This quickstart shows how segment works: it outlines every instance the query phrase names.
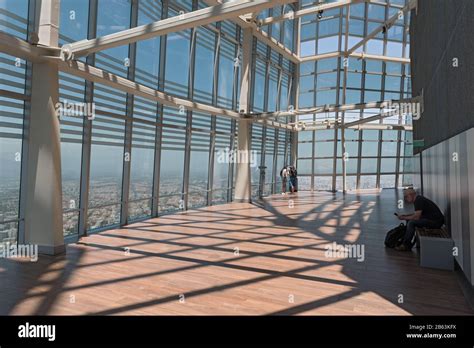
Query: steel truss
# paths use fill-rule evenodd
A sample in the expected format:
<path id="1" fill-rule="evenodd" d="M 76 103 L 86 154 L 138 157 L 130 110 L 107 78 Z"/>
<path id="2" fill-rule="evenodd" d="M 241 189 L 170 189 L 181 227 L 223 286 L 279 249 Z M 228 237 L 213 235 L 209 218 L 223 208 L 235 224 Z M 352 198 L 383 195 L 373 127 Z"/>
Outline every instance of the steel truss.
<path id="1" fill-rule="evenodd" d="M 297 28 L 302 16 L 323 10 L 346 7 L 350 9 L 350 5 L 364 2 L 378 3 L 370 0 L 343 0 L 291 12 L 278 17 L 271 17 L 260 20 L 255 19 L 256 13 L 276 5 L 293 3 L 295 0 L 259 0 L 249 1 L 239 0 L 223 3 L 219 0 L 203 0 L 211 7 L 193 11 L 142 26 L 138 26 L 99 38 L 95 38 L 96 28 L 90 26 L 88 39 L 58 47 L 43 46 L 27 42 L 0 31 L 0 51 L 13 56 L 22 58 L 32 63 L 47 62 L 57 65 L 60 71 L 86 79 L 86 101 L 93 101 L 93 83 L 103 84 L 127 93 L 131 97 L 127 101 L 126 149 L 131 147 L 131 140 L 133 105 L 133 96 L 139 96 L 159 103 L 162 112 L 163 105 L 174 107 L 184 106 L 188 111 L 196 111 L 205 113 L 213 117 L 211 145 L 212 157 L 215 138 L 216 116 L 233 119 L 232 128 L 235 132 L 236 120 L 247 120 L 264 126 L 264 136 L 267 127 L 277 128 L 274 135 L 278 137 L 279 130 L 292 132 L 285 139 L 285 158 L 287 157 L 288 144 L 293 143 L 292 158 L 296 159 L 297 132 L 307 130 L 334 129 L 337 137 L 337 129 L 376 129 L 411 130 L 411 126 L 400 123 L 395 125 L 383 123 L 384 114 L 377 115 L 346 123 L 344 121 L 344 112 L 351 110 L 363 110 L 371 108 L 382 108 L 389 103 L 384 101 L 355 104 L 345 104 L 343 99 L 340 105 L 330 105 L 307 109 L 299 109 L 297 102 L 297 83 L 293 89 L 293 97 L 296 108 L 292 113 L 288 111 L 256 113 L 240 113 L 232 110 L 193 101 L 191 94 L 186 98 L 180 98 L 135 82 L 133 74 L 129 74 L 127 78 L 94 67 L 94 53 L 110 48 L 126 44 L 133 48 L 137 42 L 154 37 L 226 20 L 231 20 L 243 28 L 251 29 L 253 36 L 286 59 L 296 64 L 295 82 L 299 79 L 299 63 L 333 57 L 352 57 L 364 60 L 369 59 L 403 63 L 402 70 L 410 60 L 406 58 L 380 56 L 354 52 L 382 31 L 387 31 L 399 18 L 399 13 L 388 19 L 388 6 L 386 16 L 387 20 L 348 50 L 301 58 L 299 53 L 300 39 L 297 29 L 296 54 L 262 29 L 262 26 L 286 20 L 296 20 Z M 86 228 L 87 202 L 90 157 L 91 121 L 84 121 L 84 144 L 82 155 L 86 163 L 82 166 L 81 185 L 81 206 L 82 216 L 79 222 L 79 233 L 84 235 Z M 278 117 L 289 117 L 296 119 L 298 115 L 324 113 L 329 112 L 342 113 L 342 122 L 303 124 L 299 122 L 287 124 L 272 120 Z M 159 181 L 159 151 L 156 151 L 152 215 L 158 215 Z M 30 97 L 0 89 L 0 96 L 27 101 Z M 128 195 L 130 163 L 124 168 L 125 180 L 123 188 L 123 196 Z M 91 0 L 90 14 L 94 18 L 92 26 L 97 25 L 97 0 Z M 415 8 L 417 4 L 416 0 L 411 0 L 400 11 L 404 13 Z M 421 97 L 391 101 L 391 103 L 423 102 Z M 187 154 L 185 168 L 185 182 L 189 176 L 189 153 Z M 377 185 L 380 183 L 380 151 L 379 147 Z M 262 160 L 264 160 L 266 138 L 262 143 Z M 274 168 L 272 192 L 275 190 L 276 168 Z M 276 140 L 274 146 L 274 163 L 278 152 Z M 86 63 L 75 59 L 87 55 Z M 122 216 L 126 215 L 127 205 L 122 206 Z M 207 198 L 208 205 L 212 203 L 212 192 Z M 210 168 L 209 181 L 212 187 L 212 172 Z M 344 85 L 348 69 L 344 69 Z M 190 151 L 189 138 L 185 150 Z M 121 224 L 127 223 L 126 217 L 122 219 Z M 346 48 L 348 24 L 346 22 Z M 380 124 L 367 124 L 378 120 Z M 397 184 L 399 163 L 397 159 Z M 335 179 L 336 158 L 333 175 Z M 360 162 L 357 169 L 360 177 Z M 157 134 L 157 139 L 161 140 L 161 134 Z M 400 156 L 400 146 L 396 152 Z M 133 18 L 136 24 L 136 12 Z M 209 167 L 214 166 L 210 160 Z M 400 131 L 397 138 L 400 142 Z M 231 200 L 231 192 L 227 200 Z M 190 121 L 187 127 L 191 127 Z"/>

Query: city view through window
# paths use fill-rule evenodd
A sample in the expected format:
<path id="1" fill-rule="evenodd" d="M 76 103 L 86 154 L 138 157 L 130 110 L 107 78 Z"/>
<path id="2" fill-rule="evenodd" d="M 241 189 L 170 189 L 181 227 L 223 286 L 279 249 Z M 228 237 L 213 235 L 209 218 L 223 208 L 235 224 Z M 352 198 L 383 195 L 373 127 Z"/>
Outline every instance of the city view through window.
<path id="1" fill-rule="evenodd" d="M 60 71 L 59 97 L 62 105 L 86 103 L 95 111 L 92 118 L 84 110 L 61 117 L 61 158 L 64 235 L 77 235 L 79 230 L 91 231 L 170 212 L 229 202 L 233 200 L 236 168 L 232 162 L 218 163 L 219 152 L 235 149 L 239 123 L 229 118 L 167 106 L 65 73 Z M 354 52 L 372 55 L 388 55 L 401 61 L 350 58 L 346 60 L 337 54 L 325 59 L 317 55 L 337 53 L 354 44 L 404 6 L 402 0 L 383 5 L 362 3 L 351 6 L 349 15 L 346 6 L 303 16 L 299 22 L 291 19 L 261 26 L 262 30 L 294 52 L 299 51 L 302 61 L 299 65 L 255 37 L 252 44 L 251 110 L 255 113 L 291 110 L 297 105 L 301 110 L 320 106 L 402 99 L 411 96 L 409 64 L 403 61 L 409 53 L 409 15 L 403 16 L 386 32 L 378 35 Z M 376 108 L 341 112 L 320 112 L 276 117 L 279 123 L 301 127 L 295 132 L 259 124 L 252 125 L 252 146 L 258 165 L 251 168 L 252 198 L 281 192 L 280 168 L 290 163 L 292 150 L 295 146 L 300 190 L 342 190 L 345 176 L 345 189 L 393 188 L 412 184 L 412 135 L 409 129 L 347 129 L 344 133 L 345 153 L 342 148 L 342 130 L 336 128 L 304 130 L 314 124 L 344 119 L 346 123 L 376 115 L 381 110 Z M 102 51 L 79 59 L 84 62 L 154 89 L 198 102 L 238 111 L 242 57 L 243 29 L 233 21 L 227 20 Z M 23 139 L 24 115 L 29 112 L 27 105 L 18 95 L 28 95 L 29 61 L 1 53 L 0 88 L 16 94 L 0 97 L 1 125 L 0 240 L 15 240 L 21 221 L 21 174 L 24 169 Z M 61 45 L 101 36 L 206 7 L 203 1 L 138 1 L 135 7 L 130 0 L 61 0 L 59 38 Z M 27 39 L 31 22 L 28 0 L 3 0 L 0 17 L 13 25 L 0 24 L 1 30 L 20 38 Z M 289 14 L 296 9 L 296 4 L 288 4 L 260 12 L 259 18 Z M 385 117 L 383 125 L 410 124 L 410 114 Z M 316 2 L 304 1 L 300 8 L 312 7 Z M 367 124 L 380 125 L 382 119 Z"/>
<path id="2" fill-rule="evenodd" d="M 141 341 L 194 345 L 240 341 L 262 345 L 336 342 L 341 343 L 443 343 L 472 346 L 474 315 L 474 88 L 474 0 L 0 0 L 0 329 L 0 348 L 38 342 L 55 345 L 122 344 L 139 347 Z M 91 331 L 89 335 L 75 335 L 78 327 Z M 283 322 L 293 315 L 307 319 Z M 334 336 L 334 327 L 346 334 Z M 284 319 L 267 321 L 271 315 Z"/>

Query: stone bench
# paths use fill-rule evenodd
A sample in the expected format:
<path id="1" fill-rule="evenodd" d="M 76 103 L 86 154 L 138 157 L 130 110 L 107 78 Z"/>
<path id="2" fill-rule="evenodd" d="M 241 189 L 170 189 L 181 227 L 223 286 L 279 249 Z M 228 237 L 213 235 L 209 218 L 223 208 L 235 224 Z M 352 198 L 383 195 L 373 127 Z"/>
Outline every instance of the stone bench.
<path id="1" fill-rule="evenodd" d="M 449 235 L 444 225 L 441 229 L 436 229 L 416 228 L 417 242 L 420 248 L 420 265 L 424 267 L 448 270 L 454 270 L 454 259 L 453 252 L 454 242 Z"/>

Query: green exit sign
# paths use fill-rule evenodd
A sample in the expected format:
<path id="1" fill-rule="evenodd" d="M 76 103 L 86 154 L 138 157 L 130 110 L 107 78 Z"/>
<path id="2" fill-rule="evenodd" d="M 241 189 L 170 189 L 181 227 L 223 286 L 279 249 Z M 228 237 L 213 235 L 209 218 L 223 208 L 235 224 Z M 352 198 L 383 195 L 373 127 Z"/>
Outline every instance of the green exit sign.
<path id="1" fill-rule="evenodd" d="M 422 140 L 413 140 L 413 147 L 424 147 L 424 139 L 420 139 Z"/>

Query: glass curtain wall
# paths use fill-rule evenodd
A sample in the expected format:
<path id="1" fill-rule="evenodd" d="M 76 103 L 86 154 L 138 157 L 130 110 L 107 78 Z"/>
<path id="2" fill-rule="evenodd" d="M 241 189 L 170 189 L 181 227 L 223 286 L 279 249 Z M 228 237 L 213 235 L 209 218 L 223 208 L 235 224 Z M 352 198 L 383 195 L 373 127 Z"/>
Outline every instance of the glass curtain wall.
<path id="1" fill-rule="evenodd" d="M 0 159 L 1 163 L 0 170 L 0 243 L 16 243 L 22 217 L 20 211 L 20 197 L 23 150 L 23 131 L 25 111 L 25 105 L 29 98 L 29 92 L 26 87 L 26 78 L 29 65 L 25 60 L 0 52 Z M 28 0 L 6 0 L 0 2 L 0 30 L 21 39 L 26 40 L 28 33 Z"/>
<path id="2" fill-rule="evenodd" d="M 283 57 L 266 45 L 254 39 L 253 52 L 253 66 L 251 107 L 253 112 L 289 111 L 294 103 L 292 98 L 294 69 L 293 63 Z M 289 151 L 285 151 L 290 143 L 289 131 L 282 129 L 277 129 L 254 123 L 252 127 L 252 157 L 254 161 L 251 167 L 251 176 L 252 198 L 255 199 L 259 197 L 281 192 L 281 179 L 279 175 L 282 167 L 289 163 Z M 292 117 L 285 116 L 276 118 L 280 123 L 288 123 L 292 121 Z M 274 33 L 275 28 L 274 24 L 271 28 L 265 27 Z M 278 30 L 282 27 L 277 26 Z"/>
<path id="3" fill-rule="evenodd" d="M 346 150 L 343 155 L 342 134 L 340 129 L 322 129 L 313 131 L 301 131 L 298 135 L 298 168 L 300 189 L 317 190 L 340 190 L 343 186 L 342 180 L 343 170 L 342 161 L 346 161 L 346 189 L 369 188 L 389 188 L 411 184 L 411 157 L 412 149 L 411 130 L 346 129 L 344 133 Z M 300 66 L 300 83 L 299 108 L 308 108 L 317 106 L 360 103 L 387 100 L 396 100 L 411 97 L 409 63 L 350 57 L 347 61 L 347 77 L 344 76 L 344 60 L 341 56 L 304 62 Z M 324 11 L 320 16 L 316 14 L 301 17 L 301 56 L 306 57 L 320 54 L 344 51 L 346 26 L 346 7 Z M 401 10 L 405 4 L 405 0 L 372 2 L 351 5 L 348 30 L 348 48 L 353 46 L 365 36 Z M 370 40 L 355 52 L 375 55 L 383 55 L 396 58 L 409 58 L 409 13 L 400 17 L 392 28 Z M 312 115 L 299 115 L 299 121 L 310 122 L 333 121 L 344 117 L 345 123 L 380 114 L 380 109 L 366 109 L 359 111 L 347 111 L 344 115 L 335 112 Z M 411 115 L 401 116 L 395 115 L 383 120 L 383 124 L 394 125 L 411 124 Z M 303 3 L 303 7 L 314 6 L 316 2 L 308 1 Z M 369 122 L 367 128 L 382 121 Z"/>
<path id="4" fill-rule="evenodd" d="M 219 155 L 235 149 L 237 125 L 235 120 L 174 107 L 170 107 L 99 84 L 94 84 L 71 75 L 60 73 L 60 102 L 73 104 L 90 103 L 95 107 L 94 118 L 89 118 L 83 114 L 61 118 L 64 230 L 65 236 L 76 236 L 88 231 L 95 231 L 161 214 L 213 204 L 225 203 L 232 200 L 235 175 L 235 164 Z M 139 42 L 135 44 L 109 49 L 91 56 L 80 58 L 83 62 L 175 96 L 225 108 L 237 110 L 239 88 L 242 35 L 240 27 L 228 20 Z M 60 40 L 62 44 L 105 35 L 113 32 L 175 16 L 207 6 L 202 1 L 104 0 L 62 0 L 60 23 Z M 289 71 L 282 84 L 288 86 L 291 76 Z"/>
<path id="5" fill-rule="evenodd" d="M 59 76 L 60 101 L 65 108 L 83 106 L 83 110 L 71 115 L 65 114 L 60 116 L 64 236 L 70 238 L 169 212 L 232 201 L 234 192 L 236 165 L 224 155 L 236 149 L 237 124 L 234 120 L 161 104 L 99 83 L 95 83 L 61 72 Z M 231 21 L 223 21 L 99 52 L 79 59 L 83 62 L 149 87 L 178 97 L 238 111 L 242 50 L 242 29 Z M 0 205 L 0 241 L 15 241 L 22 222 L 20 206 L 23 147 L 23 121 L 29 92 L 26 87 L 29 66 L 27 61 L 0 53 L 0 154 L 3 165 L 0 170 L 0 189 L 2 201 Z M 97 37 L 171 17 L 207 6 L 203 1 L 107 0 L 62 0 L 60 10 L 60 45 Z M 252 105 L 253 109 L 259 111 L 287 110 L 292 103 L 294 65 L 263 44 L 258 44 L 259 52 L 253 63 L 261 65 L 262 80 L 251 82 L 259 88 L 261 105 Z M 263 182 L 265 194 L 276 192 L 277 169 L 288 155 L 289 134 L 284 130 L 260 127 L 262 132 L 255 166 L 266 165 L 268 174 Z M 0 30 L 25 40 L 28 36 L 29 0 L 0 0 Z M 267 32 L 290 48 L 294 47 L 295 21 L 286 21 L 264 28 Z M 281 6 L 266 13 L 282 14 L 292 10 L 293 6 Z M 285 118 L 280 122 L 291 122 Z"/>

